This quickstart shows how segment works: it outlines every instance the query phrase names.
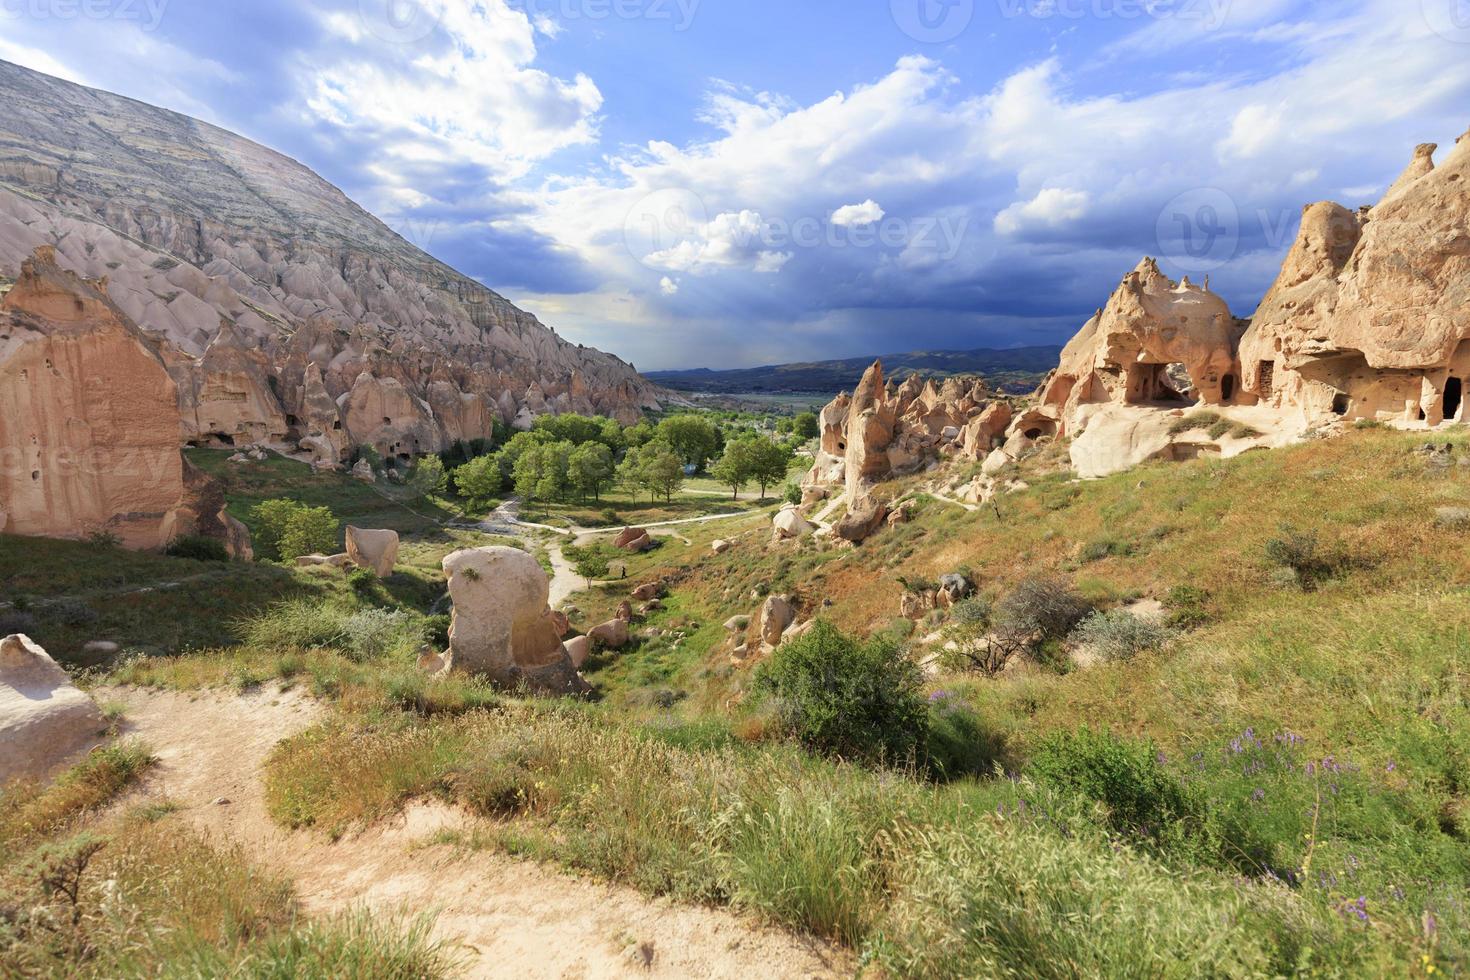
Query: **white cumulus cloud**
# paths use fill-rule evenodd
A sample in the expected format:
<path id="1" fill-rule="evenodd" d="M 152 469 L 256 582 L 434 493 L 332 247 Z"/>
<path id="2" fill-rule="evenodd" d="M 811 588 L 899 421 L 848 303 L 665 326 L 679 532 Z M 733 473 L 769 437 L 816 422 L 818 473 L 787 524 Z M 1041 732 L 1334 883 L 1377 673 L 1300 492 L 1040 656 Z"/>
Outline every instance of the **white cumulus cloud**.
<path id="1" fill-rule="evenodd" d="M 860 204 L 847 205 L 839 208 L 833 213 L 830 220 L 832 224 L 841 227 L 850 228 L 874 225 L 883 220 L 885 213 L 884 209 L 871 198 Z"/>

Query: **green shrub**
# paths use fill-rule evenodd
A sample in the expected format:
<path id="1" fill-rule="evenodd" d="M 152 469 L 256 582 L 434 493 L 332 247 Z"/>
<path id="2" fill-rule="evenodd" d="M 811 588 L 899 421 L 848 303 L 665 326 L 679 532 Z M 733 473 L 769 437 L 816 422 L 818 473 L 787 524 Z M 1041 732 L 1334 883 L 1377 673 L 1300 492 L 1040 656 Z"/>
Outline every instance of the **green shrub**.
<path id="1" fill-rule="evenodd" d="M 290 561 L 302 556 L 317 553 L 329 554 L 336 551 L 340 537 L 340 523 L 327 507 L 311 507 L 293 500 L 278 499 L 262 502 L 253 509 L 252 516 L 255 524 L 254 543 L 258 556 L 269 560 Z"/>
<path id="2" fill-rule="evenodd" d="M 783 493 L 783 500 L 789 504 L 799 505 L 802 503 L 803 493 L 801 486 L 795 481 L 790 481 L 785 485 Z"/>
<path id="3" fill-rule="evenodd" d="M 1097 612 L 1081 623 L 1071 636 L 1072 642 L 1090 647 L 1098 656 L 1110 661 L 1128 661 L 1141 654 L 1161 649 L 1172 639 L 1172 632 L 1165 627 L 1121 609 L 1104 612 Z"/>
<path id="4" fill-rule="evenodd" d="M 1180 585 L 1172 588 L 1163 601 L 1164 608 L 1170 613 L 1169 626 L 1179 629 L 1192 629 L 1204 625 L 1210 618 L 1208 607 L 1211 595 L 1205 590 L 1191 585 Z"/>
<path id="5" fill-rule="evenodd" d="M 87 541 L 91 546 L 100 550 L 113 550 L 119 547 L 121 543 L 119 538 L 110 531 L 98 530 L 88 536 Z"/>
<path id="6" fill-rule="evenodd" d="M 1135 547 L 1132 543 L 1115 538 L 1109 537 L 1092 541 L 1085 545 L 1081 554 L 1081 560 L 1088 563 L 1102 560 L 1111 557 L 1127 557 L 1135 553 Z"/>
<path id="7" fill-rule="evenodd" d="M 1203 801 L 1165 767 L 1161 754 L 1152 741 L 1120 739 L 1105 732 L 1094 732 L 1085 726 L 1075 732 L 1059 732 L 1047 738 L 1032 759 L 1027 773 L 1042 783 L 1105 805 L 1108 825 L 1117 832 L 1193 858 L 1212 858 L 1220 849 L 1218 837 L 1208 816 Z"/>
<path id="8" fill-rule="evenodd" d="M 224 541 L 199 535 L 184 535 L 177 538 L 168 546 L 166 553 L 172 557 L 190 559 L 201 561 L 226 562 L 231 560 Z"/>
<path id="9" fill-rule="evenodd" d="M 1268 541 L 1266 548 L 1266 559 L 1273 565 L 1290 572 L 1297 584 L 1305 591 L 1311 591 L 1335 574 L 1341 562 L 1339 558 L 1327 554 L 1322 548 L 1315 532 L 1301 532 L 1289 524 L 1282 524 L 1279 531 L 1279 536 Z"/>
<path id="10" fill-rule="evenodd" d="M 755 690 L 770 701 L 789 733 L 815 751 L 856 759 L 900 765 L 922 757 L 929 720 L 920 687 L 923 674 L 898 643 L 882 636 L 863 643 L 850 638 L 826 622 L 817 622 L 809 632 L 784 644 L 756 670 Z"/>

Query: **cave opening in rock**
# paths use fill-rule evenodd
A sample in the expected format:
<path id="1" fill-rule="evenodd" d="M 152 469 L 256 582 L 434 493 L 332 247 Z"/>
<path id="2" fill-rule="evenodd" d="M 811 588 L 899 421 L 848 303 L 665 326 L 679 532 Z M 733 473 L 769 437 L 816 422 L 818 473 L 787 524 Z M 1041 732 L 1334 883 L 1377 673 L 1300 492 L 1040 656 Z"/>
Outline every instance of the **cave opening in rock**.
<path id="1" fill-rule="evenodd" d="M 1460 378 L 1450 377 L 1446 383 L 1443 400 L 1443 416 L 1446 421 L 1454 421 L 1458 416 L 1461 408 L 1463 397 L 1463 385 Z"/>
<path id="2" fill-rule="evenodd" d="M 1339 392 L 1334 396 L 1331 409 L 1334 415 L 1345 416 L 1348 412 L 1350 408 L 1350 397 L 1345 393 Z"/>
<path id="3" fill-rule="evenodd" d="M 1268 400 L 1274 396 L 1274 375 L 1275 361 L 1260 361 L 1258 373 L 1259 379 L 1258 386 L 1261 399 Z"/>
<path id="4" fill-rule="evenodd" d="M 1221 390 L 1222 400 L 1228 401 L 1232 399 L 1235 393 L 1236 384 L 1236 380 L 1233 374 L 1225 374 L 1221 381 Z"/>
<path id="5" fill-rule="evenodd" d="M 1039 439 L 1044 435 L 1043 430 L 1039 427 L 1032 427 L 1034 428 L 1027 429 L 1024 434 L 1026 438 L 1034 441 Z"/>
<path id="6" fill-rule="evenodd" d="M 299 425 L 299 420 L 295 415 L 286 414 L 285 419 L 287 426 L 294 427 Z"/>

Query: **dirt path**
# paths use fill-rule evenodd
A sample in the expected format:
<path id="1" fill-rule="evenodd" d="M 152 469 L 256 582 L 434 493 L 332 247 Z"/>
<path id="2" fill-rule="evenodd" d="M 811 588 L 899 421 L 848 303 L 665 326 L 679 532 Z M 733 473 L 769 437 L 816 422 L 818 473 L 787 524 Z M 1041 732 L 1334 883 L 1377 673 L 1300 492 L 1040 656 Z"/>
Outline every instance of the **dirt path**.
<path id="1" fill-rule="evenodd" d="M 849 954 L 765 926 L 728 911 L 682 906 L 648 898 L 630 889 L 569 877 L 541 865 L 426 843 L 438 829 L 472 827 L 472 819 L 440 806 L 416 806 L 388 825 L 332 843 L 321 835 L 282 831 L 266 814 L 260 768 L 274 744 L 322 718 L 324 708 L 304 695 L 260 693 L 240 697 L 225 693 L 185 694 L 123 688 L 97 692 L 99 699 L 126 705 L 127 733 L 148 741 L 161 763 L 142 791 L 148 797 L 167 798 L 184 807 L 181 816 L 220 839 L 240 842 L 257 861 L 290 875 L 308 912 L 327 914 L 365 905 L 378 912 L 438 912 L 437 935 L 466 947 L 466 977 L 568 978 L 617 977 L 848 977 L 855 971 Z"/>

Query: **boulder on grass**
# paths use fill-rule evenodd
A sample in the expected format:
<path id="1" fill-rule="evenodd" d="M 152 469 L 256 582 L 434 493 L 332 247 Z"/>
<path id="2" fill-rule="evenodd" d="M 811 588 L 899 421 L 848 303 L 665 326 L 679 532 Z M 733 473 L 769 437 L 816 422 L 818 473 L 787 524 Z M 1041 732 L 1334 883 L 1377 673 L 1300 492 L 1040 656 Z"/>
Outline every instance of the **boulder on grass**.
<path id="1" fill-rule="evenodd" d="M 578 636 L 566 641 L 565 646 L 572 662 L 573 666 L 579 670 L 584 666 L 591 652 L 591 640 L 586 636 Z"/>
<path id="2" fill-rule="evenodd" d="M 632 594 L 632 599 L 635 601 L 646 602 L 658 599 L 662 597 L 664 593 L 664 586 L 660 583 L 649 583 L 637 588 Z"/>
<path id="3" fill-rule="evenodd" d="M 357 565 L 373 572 L 380 578 L 387 578 L 394 572 L 399 546 L 399 535 L 396 531 L 365 529 L 349 526 L 346 530 L 346 552 Z"/>
<path id="4" fill-rule="evenodd" d="M 455 552 L 442 561 L 454 607 L 449 636 L 451 669 L 486 677 L 499 686 L 514 688 L 523 685 L 535 692 L 553 694 L 586 694 L 591 687 L 580 677 L 558 633 L 556 621 L 549 607 L 549 578 L 534 556 L 510 547 L 489 547 Z"/>
<path id="5" fill-rule="evenodd" d="M 631 637 L 629 623 L 621 619 L 614 619 L 596 627 L 588 632 L 588 637 L 600 647 L 611 649 L 620 649 L 627 645 Z"/>
<path id="6" fill-rule="evenodd" d="M 616 618 L 631 624 L 634 617 L 633 608 L 631 602 L 624 600 L 619 606 L 616 613 Z"/>
<path id="7" fill-rule="evenodd" d="M 855 543 L 861 543 L 883 526 L 888 513 L 885 505 L 869 497 L 865 496 L 849 507 L 847 514 L 834 526 L 834 533 L 840 538 Z"/>
<path id="8" fill-rule="evenodd" d="M 731 542 L 724 540 L 715 540 L 711 546 L 712 552 L 716 555 L 721 555 L 730 550 Z"/>
<path id="9" fill-rule="evenodd" d="M 774 519 L 774 539 L 778 541 L 796 539 L 812 534 L 813 527 L 801 515 L 794 506 L 788 506 L 780 511 Z"/>
<path id="10" fill-rule="evenodd" d="M 614 542 L 615 547 L 628 552 L 641 552 L 651 550 L 654 546 L 654 542 L 647 530 L 640 528 L 624 528 L 617 537 Z"/>
<path id="11" fill-rule="evenodd" d="M 89 696 L 74 686 L 65 671 L 37 644 L 21 633 L 0 639 L 0 785 L 17 777 L 42 777 L 96 741 L 106 725 L 101 712 Z"/>

